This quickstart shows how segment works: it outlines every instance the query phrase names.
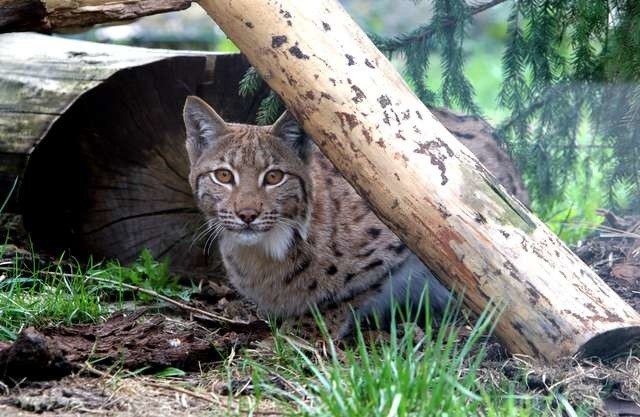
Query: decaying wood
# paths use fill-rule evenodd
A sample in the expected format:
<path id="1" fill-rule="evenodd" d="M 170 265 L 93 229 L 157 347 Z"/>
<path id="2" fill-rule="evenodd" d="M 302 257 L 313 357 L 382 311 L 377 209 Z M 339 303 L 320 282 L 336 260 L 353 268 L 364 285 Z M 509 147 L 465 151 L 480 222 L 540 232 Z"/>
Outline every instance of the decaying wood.
<path id="1" fill-rule="evenodd" d="M 465 303 L 478 313 L 494 301 L 505 308 L 494 332 L 511 351 L 552 360 L 579 352 L 586 354 L 607 354 L 624 349 L 640 335 L 640 315 L 618 296 L 523 205 L 504 191 L 470 152 L 461 146 L 413 94 L 391 65 L 335 0 L 318 0 L 311 2 L 256 0 L 201 0 L 200 4 L 243 52 L 272 88 L 276 91 L 333 163 L 369 202 L 380 218 L 396 232 L 437 274 L 448 286 L 464 289 Z"/>
<path id="2" fill-rule="evenodd" d="M 81 0 L 0 0 L 0 32 L 31 31 L 39 31 L 48 32 L 87 27 L 100 23 L 126 21 L 153 14 L 186 9 L 191 5 L 192 1 L 188 0 L 142 0 L 138 1 L 124 0 L 117 1 Z"/>
<path id="3" fill-rule="evenodd" d="M 195 56 L 187 52 L 179 53 L 159 50 L 131 48 L 102 44 L 75 41 L 39 35 L 18 33 L 0 35 L 0 154 L 15 155 L 16 162 L 0 168 L 1 173 L 19 174 L 25 165 L 24 155 L 29 154 L 34 147 L 59 117 L 82 95 L 101 84 L 122 69 L 140 66 L 168 58 L 180 56 Z M 197 60 L 205 59 L 201 55 Z"/>

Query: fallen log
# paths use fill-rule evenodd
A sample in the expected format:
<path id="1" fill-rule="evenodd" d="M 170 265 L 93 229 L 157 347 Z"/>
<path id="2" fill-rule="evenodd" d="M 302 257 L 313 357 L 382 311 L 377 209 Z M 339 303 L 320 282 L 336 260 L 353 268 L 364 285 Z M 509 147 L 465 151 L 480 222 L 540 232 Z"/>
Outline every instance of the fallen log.
<path id="1" fill-rule="evenodd" d="M 0 186 L 6 195 L 18 180 L 9 209 L 22 214 L 25 225 L 38 249 L 58 252 L 69 249 L 78 257 L 115 258 L 131 263 L 145 247 L 158 257 L 168 256 L 176 270 L 203 271 L 216 276 L 215 260 L 204 255 L 201 246 L 192 242 L 195 230 L 204 221 L 195 206 L 187 180 L 188 169 L 181 109 L 187 94 L 198 94 L 219 106 L 230 120 L 245 120 L 255 115 L 260 98 L 245 100 L 237 95 L 237 84 L 248 65 L 241 55 L 223 55 L 157 50 L 90 43 L 34 34 L 0 34 Z"/>
<path id="2" fill-rule="evenodd" d="M 451 288 L 463 289 L 466 304 L 478 313 L 494 302 L 505 308 L 494 332 L 510 351 L 552 360 L 580 352 L 587 355 L 619 352 L 640 337 L 640 315 L 619 297 L 539 220 L 498 185 L 494 178 L 467 149 L 454 140 L 451 134 L 415 96 L 392 66 L 335 0 L 319 0 L 312 2 L 253 0 L 201 0 L 200 4 L 248 58 L 272 89 L 277 92 L 305 129 L 344 176 L 370 204 L 379 216 Z"/>
<path id="3" fill-rule="evenodd" d="M 221 276 L 215 256 L 206 257 L 201 242 L 193 242 L 198 227 L 204 221 L 197 210 L 187 181 L 188 167 L 181 109 L 188 94 L 198 94 L 213 105 L 228 121 L 245 122 L 254 120 L 260 101 L 267 93 L 266 86 L 254 99 L 242 98 L 237 94 L 238 83 L 248 67 L 247 61 L 238 54 L 220 55 L 198 52 L 155 50 L 82 42 L 34 34 L 0 34 L 0 198 L 7 194 L 19 179 L 10 209 L 23 215 L 25 224 L 37 249 L 53 252 L 69 251 L 79 257 L 116 258 L 126 263 L 134 260 L 145 247 L 157 257 L 169 256 L 173 270 L 194 275 Z M 487 164 L 510 192 L 527 199 L 519 173 L 493 138 L 490 126 L 479 118 L 437 110 L 442 121 Z"/>
<path id="4" fill-rule="evenodd" d="M 187 9 L 193 1 L 187 0 L 142 0 L 138 1 L 116 0 L 105 1 L 85 0 L 0 0 L 0 33 L 6 32 L 31 31 L 50 32 L 88 27 L 96 24 L 108 22 L 127 21 L 152 14 Z"/>

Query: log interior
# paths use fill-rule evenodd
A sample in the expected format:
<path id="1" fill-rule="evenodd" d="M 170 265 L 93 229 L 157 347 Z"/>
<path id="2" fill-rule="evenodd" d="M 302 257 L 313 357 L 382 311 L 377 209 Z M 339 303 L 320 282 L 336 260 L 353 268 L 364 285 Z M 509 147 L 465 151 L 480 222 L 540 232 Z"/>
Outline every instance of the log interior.
<path id="1" fill-rule="evenodd" d="M 237 95 L 237 84 L 248 65 L 240 54 L 208 57 L 177 57 L 118 72 L 99 86 L 81 96 L 58 120 L 32 153 L 24 176 L 19 202 L 25 223 L 37 247 L 56 252 L 67 250 L 78 257 L 117 258 L 126 263 L 135 259 L 144 248 L 149 248 L 156 257 L 168 256 L 175 269 L 212 271 L 211 262 L 197 243 L 191 244 L 195 231 L 204 221 L 196 209 L 187 179 L 188 163 L 184 146 L 184 131 L 181 112 L 186 96 L 190 94 L 200 94 L 221 110 L 229 120 L 246 121 L 254 116 L 258 100 L 244 100 Z"/>

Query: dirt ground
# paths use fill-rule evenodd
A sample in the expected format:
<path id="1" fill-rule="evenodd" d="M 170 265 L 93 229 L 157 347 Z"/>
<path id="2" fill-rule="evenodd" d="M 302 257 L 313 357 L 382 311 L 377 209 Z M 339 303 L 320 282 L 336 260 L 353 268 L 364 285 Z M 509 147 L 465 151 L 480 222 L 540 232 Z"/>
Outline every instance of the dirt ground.
<path id="1" fill-rule="evenodd" d="M 229 390 L 227 367 L 230 358 L 248 348 L 270 350 L 271 331 L 265 322 L 256 318 L 250 305 L 241 300 L 227 287 L 214 284 L 205 291 L 209 300 L 196 300 L 189 305 L 230 319 L 234 322 L 217 322 L 209 318 L 168 306 L 140 308 L 132 311 L 115 313 L 102 324 L 25 329 L 13 344 L 0 342 L 0 416 L 70 416 L 92 414 L 115 416 L 174 416 L 227 415 L 235 410 L 238 415 L 244 415 L 242 402 L 227 395 Z M 157 377 L 152 375 L 167 368 L 178 368 L 188 374 L 178 377 Z M 268 404 L 261 404 L 260 415 L 270 415 Z M 212 298 L 217 290 L 219 298 L 215 302 Z M 232 380 L 232 385 L 245 382 Z"/>
<path id="2" fill-rule="evenodd" d="M 14 344 L 0 342 L 0 416 L 69 416 L 93 414 L 116 416 L 155 416 L 246 415 L 249 399 L 240 395 L 251 382 L 245 377 L 232 378 L 230 396 L 227 366 L 246 349 L 270 351 L 272 344 L 270 328 L 257 317 L 251 305 L 242 300 L 226 285 L 211 282 L 205 285 L 199 295 L 185 308 L 164 304 L 115 313 L 103 323 L 24 330 Z M 509 357 L 497 343 L 492 343 L 480 374 L 488 384 L 498 384 L 503 380 L 518 381 L 523 392 L 538 393 L 560 388 L 566 397 L 581 402 L 592 401 L 598 415 L 640 416 L 640 409 L 634 402 L 640 402 L 640 359 L 633 356 L 617 359 L 605 365 L 595 362 L 569 360 L 559 367 L 550 368 L 525 357 Z M 620 218 L 605 212 L 607 220 L 593 235 L 572 249 L 628 302 L 640 311 L 640 217 Z M 152 374 L 167 368 L 178 368 L 188 373 L 179 377 L 159 377 Z M 276 405 L 262 402 L 257 415 L 281 415 Z M 599 400 L 603 391 L 609 393 L 605 401 Z"/>

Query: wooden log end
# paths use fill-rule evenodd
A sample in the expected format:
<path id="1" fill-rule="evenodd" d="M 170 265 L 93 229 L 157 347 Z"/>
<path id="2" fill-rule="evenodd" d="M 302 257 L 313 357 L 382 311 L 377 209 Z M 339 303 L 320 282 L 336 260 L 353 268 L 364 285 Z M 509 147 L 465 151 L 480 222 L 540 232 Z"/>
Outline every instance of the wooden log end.
<path id="1" fill-rule="evenodd" d="M 610 330 L 599 334 L 589 340 L 578 349 L 577 356 L 581 358 L 596 357 L 602 359 L 608 359 L 622 355 L 627 353 L 635 344 L 640 343 L 640 326 L 630 326 Z"/>

